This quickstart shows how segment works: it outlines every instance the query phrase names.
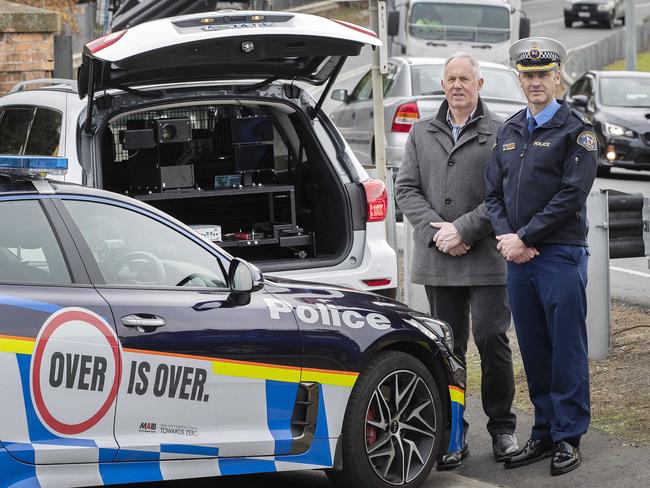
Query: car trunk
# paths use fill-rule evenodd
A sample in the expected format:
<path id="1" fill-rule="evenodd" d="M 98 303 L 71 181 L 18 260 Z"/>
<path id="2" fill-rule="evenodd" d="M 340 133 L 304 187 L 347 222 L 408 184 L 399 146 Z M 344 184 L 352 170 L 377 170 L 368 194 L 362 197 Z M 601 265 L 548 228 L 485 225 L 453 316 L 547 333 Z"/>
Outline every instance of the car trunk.
<path id="1" fill-rule="evenodd" d="M 195 98 L 191 101 L 155 106 L 107 116 L 96 137 L 100 166 L 97 176 L 99 186 L 147 202 L 184 222 L 234 255 L 251 261 L 267 271 L 328 266 L 341 262 L 350 251 L 353 239 L 352 206 L 364 194 L 360 185 L 344 185 L 316 139 L 309 121 L 302 111 L 287 103 L 236 99 L 211 99 L 199 102 Z M 129 94 L 121 94 L 118 106 L 128 106 Z"/>

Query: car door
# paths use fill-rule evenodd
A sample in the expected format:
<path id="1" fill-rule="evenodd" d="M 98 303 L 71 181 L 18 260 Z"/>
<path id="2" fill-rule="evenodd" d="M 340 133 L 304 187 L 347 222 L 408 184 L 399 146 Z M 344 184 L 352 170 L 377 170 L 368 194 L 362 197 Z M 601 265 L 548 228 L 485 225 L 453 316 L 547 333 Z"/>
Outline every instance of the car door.
<path id="1" fill-rule="evenodd" d="M 225 271 L 229 259 L 208 244 L 172 222 L 143 208 L 106 200 L 63 199 L 60 203 L 62 213 L 69 222 L 76 240 L 82 243 L 82 257 L 99 292 L 111 306 L 123 355 L 123 379 L 118 396 L 115 423 L 115 436 L 120 446 L 117 461 L 208 457 L 257 456 L 287 454 L 291 441 L 291 419 L 297 392 L 300 370 L 300 341 L 296 321 L 292 315 L 273 321 L 264 299 L 269 295 L 263 290 L 247 294 L 231 293 Z"/>
<path id="2" fill-rule="evenodd" d="M 121 358 L 110 310 L 106 302 L 91 284 L 70 236 L 49 199 L 34 194 L 0 198 L 0 259 L 0 388 L 3 398 L 0 420 L 0 442 L 16 459 L 29 464 L 87 463 L 83 469 L 96 472 L 97 485 L 102 483 L 96 463 L 112 462 L 118 448 L 112 433 L 116 394 L 120 379 Z"/>

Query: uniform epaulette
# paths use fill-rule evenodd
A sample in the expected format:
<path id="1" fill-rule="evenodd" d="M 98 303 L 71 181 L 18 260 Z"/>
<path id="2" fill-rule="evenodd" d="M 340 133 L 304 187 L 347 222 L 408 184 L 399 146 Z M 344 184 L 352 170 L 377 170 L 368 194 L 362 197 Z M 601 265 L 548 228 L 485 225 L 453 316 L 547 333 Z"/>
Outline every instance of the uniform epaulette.
<path id="1" fill-rule="evenodd" d="M 591 126 L 593 125 L 591 121 L 581 113 L 577 110 L 574 108 L 572 108 L 572 113 L 577 117 L 585 124 Z"/>

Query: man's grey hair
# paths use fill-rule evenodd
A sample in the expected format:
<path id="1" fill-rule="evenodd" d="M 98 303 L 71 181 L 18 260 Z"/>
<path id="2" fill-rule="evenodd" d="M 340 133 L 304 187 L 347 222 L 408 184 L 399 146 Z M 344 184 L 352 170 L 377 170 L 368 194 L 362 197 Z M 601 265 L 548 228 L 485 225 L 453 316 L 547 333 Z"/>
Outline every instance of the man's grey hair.
<path id="1" fill-rule="evenodd" d="M 470 63 L 474 71 L 477 80 L 481 79 L 481 72 L 479 63 L 477 59 L 472 55 L 468 53 L 464 52 L 457 52 L 446 59 L 444 63 L 443 78 L 444 78 L 448 64 L 455 59 L 467 59 Z"/>

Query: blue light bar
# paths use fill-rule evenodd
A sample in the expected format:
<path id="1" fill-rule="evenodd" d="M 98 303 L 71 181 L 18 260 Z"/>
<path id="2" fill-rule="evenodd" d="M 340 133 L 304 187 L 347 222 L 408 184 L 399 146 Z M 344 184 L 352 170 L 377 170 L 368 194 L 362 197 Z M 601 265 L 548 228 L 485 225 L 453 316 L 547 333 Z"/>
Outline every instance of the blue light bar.
<path id="1" fill-rule="evenodd" d="M 60 157 L 34 156 L 14 156 L 0 155 L 0 174 L 5 174 L 29 176 L 50 174 L 63 175 L 67 174 L 68 164 L 68 159 Z"/>

